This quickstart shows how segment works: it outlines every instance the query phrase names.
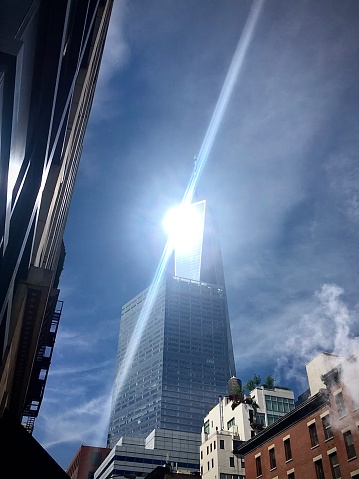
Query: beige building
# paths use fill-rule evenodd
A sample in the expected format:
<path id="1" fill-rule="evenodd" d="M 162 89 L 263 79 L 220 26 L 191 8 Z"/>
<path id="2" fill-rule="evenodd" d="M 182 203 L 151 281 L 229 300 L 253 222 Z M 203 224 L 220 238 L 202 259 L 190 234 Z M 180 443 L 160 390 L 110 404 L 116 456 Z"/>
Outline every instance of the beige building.
<path id="1" fill-rule="evenodd" d="M 344 359 L 343 357 L 333 354 L 325 352 L 321 352 L 306 364 L 306 369 L 308 380 L 310 392 L 310 396 L 317 394 L 321 389 L 325 389 L 326 386 L 322 380 L 322 376 L 342 362 Z"/>
<path id="2" fill-rule="evenodd" d="M 245 397 L 248 402 L 253 401 L 253 405 L 242 402 L 235 406 L 233 401 L 228 397 L 220 397 L 218 403 L 205 418 L 201 436 L 200 461 L 201 475 L 203 479 L 243 479 L 245 472 L 241 459 L 233 454 L 234 445 L 247 440 L 254 436 L 256 432 L 271 424 L 294 408 L 294 391 L 278 387 L 271 389 L 267 389 L 262 386 L 251 391 L 250 395 Z"/>

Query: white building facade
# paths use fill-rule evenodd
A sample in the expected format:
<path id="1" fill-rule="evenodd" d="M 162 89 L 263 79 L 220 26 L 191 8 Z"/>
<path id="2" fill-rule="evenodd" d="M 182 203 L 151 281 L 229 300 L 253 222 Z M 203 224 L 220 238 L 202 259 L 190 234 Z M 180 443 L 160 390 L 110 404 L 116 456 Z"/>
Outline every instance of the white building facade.
<path id="1" fill-rule="evenodd" d="M 309 361 L 306 365 L 306 369 L 310 392 L 310 397 L 316 394 L 322 389 L 327 388 L 322 380 L 322 376 L 344 361 L 345 358 L 341 356 L 326 352 L 321 352 Z"/>
<path id="2" fill-rule="evenodd" d="M 233 401 L 226 397 L 220 397 L 218 403 L 205 418 L 201 436 L 200 459 L 201 475 L 203 479 L 244 479 L 245 472 L 242 461 L 233 454 L 233 441 L 245 441 L 251 438 L 258 431 L 271 424 L 294 408 L 294 392 L 288 389 L 280 388 L 267 389 L 263 387 L 256 387 L 246 398 L 253 401 L 258 407 L 241 402 L 235 408 Z"/>

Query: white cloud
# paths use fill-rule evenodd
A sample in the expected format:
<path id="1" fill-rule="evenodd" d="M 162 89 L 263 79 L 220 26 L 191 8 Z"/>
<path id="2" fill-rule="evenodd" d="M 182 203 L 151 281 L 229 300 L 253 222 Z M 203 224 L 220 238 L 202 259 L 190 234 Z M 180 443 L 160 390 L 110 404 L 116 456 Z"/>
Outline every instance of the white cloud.
<path id="1" fill-rule="evenodd" d="M 71 362 L 71 366 L 57 367 L 51 369 L 51 376 L 67 376 L 73 374 L 82 374 L 82 380 L 84 380 L 83 373 L 89 373 L 93 379 L 96 374 L 96 371 L 98 371 L 98 374 L 102 374 L 101 370 L 113 366 L 113 360 L 108 360 L 101 362 L 96 362 L 93 364 L 85 364 L 81 363 L 80 365 L 76 365 Z M 77 347 L 76 343 L 73 347 Z"/>
<path id="2" fill-rule="evenodd" d="M 118 333 L 119 322 L 118 318 L 109 319 L 105 318 L 101 322 L 97 321 L 89 327 L 81 323 L 81 327 L 76 327 L 76 325 L 68 324 L 66 326 L 60 323 L 56 339 L 56 354 L 66 354 L 69 348 L 73 351 L 77 349 L 84 351 L 91 351 L 94 347 L 98 348 L 101 342 L 107 343 L 110 340 L 115 341 Z M 67 317 L 86 318 L 86 317 L 90 318 L 93 314 L 98 312 L 98 309 L 94 310 L 92 307 L 91 309 L 73 309 L 66 311 Z"/>
<path id="3" fill-rule="evenodd" d="M 118 70 L 126 65 L 129 57 L 129 53 L 128 46 L 124 38 L 124 24 L 126 16 L 127 0 L 115 0 L 112 12 L 107 36 L 103 56 L 101 61 L 100 74 L 99 78 L 102 83 L 106 83 L 115 75 Z"/>
<path id="4" fill-rule="evenodd" d="M 333 195 L 335 199 L 335 203 L 339 213 L 345 215 L 353 224 L 356 229 L 359 222 L 359 166 L 358 143 L 356 139 L 345 145 L 342 151 L 333 154 L 329 156 L 325 169 L 326 175 Z"/>
<path id="5" fill-rule="evenodd" d="M 351 395 L 352 402 L 356 405 L 358 405 L 359 399 L 358 401 L 359 395 L 359 384 L 358 380 L 359 374 L 359 345 L 357 342 L 356 347 L 356 360 L 352 361 L 345 361 L 342 365 L 342 380 L 345 386 L 346 391 Z"/>
<path id="6" fill-rule="evenodd" d="M 129 60 L 130 55 L 129 51 L 129 47 L 124 37 L 124 25 L 126 18 L 127 0 L 115 0 L 111 16 L 108 32 L 106 39 L 104 51 L 102 58 L 94 99 L 91 112 L 91 121 L 97 122 L 102 120 L 107 117 L 112 115 L 120 105 L 113 105 L 114 96 L 114 92 L 110 85 L 111 81 L 118 71 L 125 67 Z"/>
<path id="7" fill-rule="evenodd" d="M 321 288 L 311 296 L 307 294 L 300 297 L 283 297 L 282 304 L 278 297 L 274 297 L 271 291 L 255 294 L 254 301 L 266 306 L 257 311 L 248 313 L 248 321 L 244 317 L 247 311 L 241 312 L 241 317 L 231 322 L 232 336 L 238 375 L 251 369 L 258 373 L 272 365 L 275 379 L 277 384 L 284 386 L 293 385 L 301 394 L 308 386 L 305 364 L 320 352 L 329 352 L 344 357 L 354 353 L 359 353 L 359 346 L 358 339 L 353 336 L 353 330 L 359 326 L 359 315 L 357 309 L 349 310 L 342 298 L 344 292 L 342 288 L 335 284 L 323 284 Z M 348 375 L 353 372 L 348 369 Z M 244 342 L 243 337 L 249 338 Z"/>
<path id="8" fill-rule="evenodd" d="M 276 375 L 285 380 L 294 380 L 304 385 L 304 367 L 307 362 L 312 359 L 320 352 L 328 352 L 345 357 L 353 353 L 359 353 L 358 339 L 351 337 L 351 329 L 358 320 L 357 312 L 349 310 L 341 298 L 344 292 L 342 288 L 335 284 L 324 284 L 320 290 L 315 293 L 315 299 L 320 302 L 313 311 L 298 318 L 298 322 L 287 329 L 285 335 L 275 344 L 275 348 L 280 354 L 277 363 Z"/>
<path id="9" fill-rule="evenodd" d="M 107 391 L 103 391 L 102 395 L 87 401 L 81 402 L 74 406 L 67 405 L 65 415 L 62 409 L 57 412 L 56 408 L 51 408 L 51 412 L 43 411 L 40 424 L 42 439 L 42 446 L 51 453 L 51 448 L 64 443 L 74 443 L 78 448 L 80 444 L 88 444 L 96 446 L 105 446 L 106 441 L 111 399 L 111 395 Z"/>

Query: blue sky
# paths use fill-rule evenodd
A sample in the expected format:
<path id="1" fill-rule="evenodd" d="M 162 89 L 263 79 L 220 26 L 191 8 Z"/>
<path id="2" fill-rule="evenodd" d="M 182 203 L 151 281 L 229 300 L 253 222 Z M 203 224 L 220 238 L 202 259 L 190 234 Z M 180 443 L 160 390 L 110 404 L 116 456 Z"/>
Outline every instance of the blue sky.
<path id="1" fill-rule="evenodd" d="M 277 384 L 293 387 L 297 396 L 306 389 L 305 363 L 323 349 L 345 355 L 356 349 L 359 330 L 358 306 L 359 214 L 359 59 L 359 4 L 354 0 L 301 0 L 266 0 L 198 187 L 198 196 L 207 199 L 217 218 L 221 240 L 237 373 L 244 382 L 255 374 L 275 376 Z M 121 306 L 151 283 L 166 241 L 161 222 L 166 210 L 181 200 L 192 171 L 194 155 L 198 155 L 252 2 L 248 0 L 153 0 L 149 2 L 116 0 L 65 235 L 66 259 L 60 285 L 63 311 L 41 412 L 35 423 L 34 436 L 65 469 L 81 444 L 105 446 L 120 319 Z"/>

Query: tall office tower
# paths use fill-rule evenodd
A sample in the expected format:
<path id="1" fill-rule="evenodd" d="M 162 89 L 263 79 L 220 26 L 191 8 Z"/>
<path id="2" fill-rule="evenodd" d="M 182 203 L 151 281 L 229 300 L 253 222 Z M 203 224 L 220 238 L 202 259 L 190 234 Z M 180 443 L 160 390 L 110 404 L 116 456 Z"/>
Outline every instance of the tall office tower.
<path id="1" fill-rule="evenodd" d="M 144 291 L 123 306 L 122 310 L 115 382 L 108 436 L 108 447 L 113 447 L 122 436 L 146 436 L 154 429 L 159 428 L 200 434 L 203 419 L 211 408 L 218 402 L 218 397 L 226 393 L 228 379 L 235 374 L 235 370 L 222 262 L 218 238 L 212 215 L 206 208 L 206 201 L 193 203 L 186 213 L 187 220 L 191 223 L 189 234 L 192 238 L 184 238 L 184 243 L 176 244 L 175 257 L 176 276 L 166 278 L 160 286 L 137 350 L 125 380 L 121 381 L 128 355 L 128 346 L 149 290 Z M 116 384 L 122 384 L 120 391 Z M 193 221 L 192 214 L 198 217 Z"/>
<path id="2" fill-rule="evenodd" d="M 113 0 L 1 0 L 0 5 L 0 328 L 0 428 L 2 444 L 18 444 L 33 462 L 36 454 L 15 435 L 16 425 L 23 423 L 30 438 L 40 407 L 49 368 L 62 306 L 59 300 L 59 279 L 64 263 L 65 251 L 63 236 L 81 154 L 83 141 L 90 112 L 112 8 Z M 29 475 L 32 469 L 25 457 Z M 56 475 L 48 472 L 47 477 Z"/>

